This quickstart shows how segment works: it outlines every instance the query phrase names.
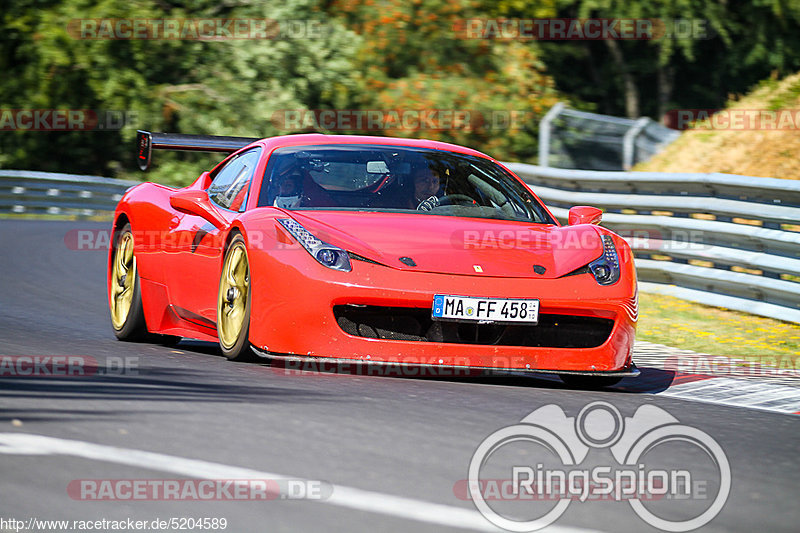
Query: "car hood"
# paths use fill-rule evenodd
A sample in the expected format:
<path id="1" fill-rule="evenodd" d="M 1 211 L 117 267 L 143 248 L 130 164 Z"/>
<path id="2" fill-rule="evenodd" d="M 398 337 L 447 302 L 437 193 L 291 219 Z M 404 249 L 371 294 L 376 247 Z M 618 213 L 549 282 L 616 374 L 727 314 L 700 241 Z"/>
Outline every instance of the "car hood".
<path id="1" fill-rule="evenodd" d="M 307 229 L 323 240 L 363 257 L 396 269 L 462 275 L 537 278 L 556 278 L 569 273 L 600 257 L 603 248 L 598 227 L 590 225 L 559 226 L 498 220 L 412 214 L 327 211 L 294 211 L 290 214 Z M 410 258 L 415 266 L 410 265 L 407 259 L 402 262 L 401 258 Z"/>

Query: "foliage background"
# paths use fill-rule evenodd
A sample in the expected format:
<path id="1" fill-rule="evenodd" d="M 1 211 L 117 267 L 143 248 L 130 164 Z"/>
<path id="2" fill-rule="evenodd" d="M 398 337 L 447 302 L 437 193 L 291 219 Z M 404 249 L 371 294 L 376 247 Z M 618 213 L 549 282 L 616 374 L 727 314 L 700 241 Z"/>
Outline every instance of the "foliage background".
<path id="1" fill-rule="evenodd" d="M 454 109 L 525 112 L 528 119 L 520 128 L 501 130 L 385 131 L 381 134 L 435 138 L 471 146 L 504 160 L 535 161 L 538 119 L 557 101 L 607 114 L 660 117 L 667 109 L 723 107 L 730 96 L 743 93 L 763 79 L 800 71 L 800 0 L 631 0 L 498 0 L 291 0 L 263 3 L 240 0 L 135 0 L 123 3 L 107 0 L 0 0 L 0 109 L 89 109 L 127 112 L 131 124 L 118 131 L 66 132 L 0 131 L 0 167 L 143 178 L 135 168 L 133 153 L 135 130 L 251 136 L 284 134 L 272 117 L 282 110 L 356 109 Z M 527 41 L 460 38 L 453 25 L 463 19 L 492 17 L 525 18 L 560 17 L 633 17 L 704 20 L 709 31 L 705 37 L 644 41 Z M 325 30 L 321 38 L 216 41 L 166 40 L 79 40 L 66 31 L 69 21 L 84 18 L 266 18 L 280 20 L 319 20 Z M 149 180 L 185 184 L 218 158 L 206 155 L 176 153 L 159 155 Z"/>

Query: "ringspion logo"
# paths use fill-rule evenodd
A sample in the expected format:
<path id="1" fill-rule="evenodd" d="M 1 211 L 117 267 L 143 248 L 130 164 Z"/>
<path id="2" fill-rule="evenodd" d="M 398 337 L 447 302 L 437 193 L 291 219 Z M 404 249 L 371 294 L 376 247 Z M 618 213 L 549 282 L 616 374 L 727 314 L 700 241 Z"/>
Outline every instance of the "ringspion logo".
<path id="1" fill-rule="evenodd" d="M 521 532 L 535 531 L 549 526 L 562 516 L 568 507 L 588 501 L 607 500 L 628 503 L 635 514 L 651 526 L 670 532 L 690 531 L 706 525 L 719 513 L 726 502 L 731 488 L 731 469 L 726 455 L 720 445 L 708 434 L 696 428 L 682 424 L 665 410 L 652 405 L 641 405 L 631 417 L 624 417 L 616 407 L 607 402 L 598 401 L 585 405 L 575 417 L 568 416 L 561 407 L 552 404 L 537 409 L 517 423 L 495 431 L 480 443 L 469 464 L 467 484 L 470 498 L 480 513 L 493 524 L 508 531 Z M 457 482 L 454 487 L 455 494 L 464 485 Z"/>

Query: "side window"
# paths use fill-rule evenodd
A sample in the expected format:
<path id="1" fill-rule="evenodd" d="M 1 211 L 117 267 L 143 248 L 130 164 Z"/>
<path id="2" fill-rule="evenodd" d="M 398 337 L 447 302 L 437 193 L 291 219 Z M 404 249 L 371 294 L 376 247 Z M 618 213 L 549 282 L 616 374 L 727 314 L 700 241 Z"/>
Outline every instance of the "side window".
<path id="1" fill-rule="evenodd" d="M 244 208 L 252 179 L 260 154 L 261 149 L 254 149 L 238 156 L 227 163 L 216 175 L 208 189 L 209 198 L 215 203 L 227 209 L 240 211 Z"/>

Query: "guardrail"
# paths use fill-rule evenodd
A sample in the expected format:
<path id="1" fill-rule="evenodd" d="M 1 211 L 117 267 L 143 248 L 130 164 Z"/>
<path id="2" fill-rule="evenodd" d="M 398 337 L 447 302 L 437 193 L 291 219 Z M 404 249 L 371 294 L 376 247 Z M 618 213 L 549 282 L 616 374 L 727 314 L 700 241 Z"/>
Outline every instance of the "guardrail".
<path id="1" fill-rule="evenodd" d="M 123 193 L 138 182 L 103 177 L 16 170 L 0 170 L 0 212 L 22 214 L 30 213 L 35 214 L 72 215 L 81 218 L 101 215 L 107 212 L 113 212 Z"/>
<path id="2" fill-rule="evenodd" d="M 543 166 L 554 166 L 560 168 L 613 170 L 628 170 L 636 163 L 647 160 L 680 136 L 680 132 L 666 127 L 647 117 L 632 119 L 588 112 L 567 108 L 564 103 L 558 102 L 546 113 L 539 125 L 539 164 Z"/>
<path id="3" fill-rule="evenodd" d="M 641 290 L 668 294 L 694 301 L 738 310 L 800 324 L 800 181 L 719 174 L 586 171 L 545 167 L 516 163 L 505 164 L 528 183 L 559 219 L 566 220 L 569 206 L 578 205 L 593 205 L 604 209 L 602 225 L 626 237 L 634 253 Z"/>
<path id="4" fill-rule="evenodd" d="M 585 171 L 550 168 L 518 163 L 506 163 L 508 167 L 529 183 L 557 217 L 566 221 L 569 206 L 586 204 L 604 208 L 603 225 L 627 238 L 634 252 L 641 290 L 669 294 L 686 299 L 793 322 L 800 323 L 800 181 L 717 174 L 685 174 Z M 87 217 L 112 212 L 122 194 L 137 182 L 93 176 L 0 170 L 0 212 L 21 213 L 43 213 Z"/>

